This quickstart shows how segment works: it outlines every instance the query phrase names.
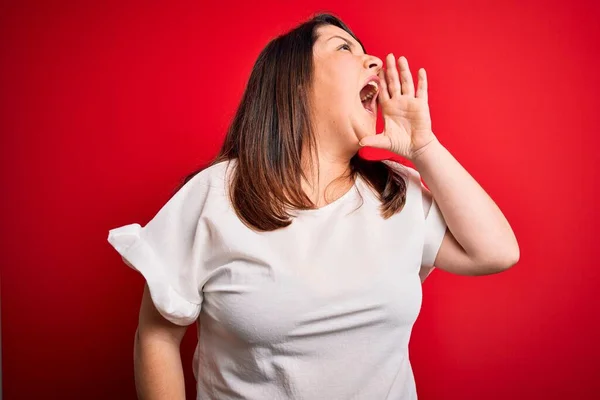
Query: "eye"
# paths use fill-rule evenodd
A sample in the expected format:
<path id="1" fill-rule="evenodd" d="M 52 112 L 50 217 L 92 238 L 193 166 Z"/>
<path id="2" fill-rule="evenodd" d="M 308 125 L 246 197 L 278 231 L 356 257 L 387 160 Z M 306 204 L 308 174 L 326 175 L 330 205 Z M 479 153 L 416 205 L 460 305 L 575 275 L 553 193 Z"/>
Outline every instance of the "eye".
<path id="1" fill-rule="evenodd" d="M 350 46 L 347 44 L 343 44 L 343 45 L 338 48 L 340 49 L 344 49 L 344 48 L 348 50 L 351 50 Z"/>

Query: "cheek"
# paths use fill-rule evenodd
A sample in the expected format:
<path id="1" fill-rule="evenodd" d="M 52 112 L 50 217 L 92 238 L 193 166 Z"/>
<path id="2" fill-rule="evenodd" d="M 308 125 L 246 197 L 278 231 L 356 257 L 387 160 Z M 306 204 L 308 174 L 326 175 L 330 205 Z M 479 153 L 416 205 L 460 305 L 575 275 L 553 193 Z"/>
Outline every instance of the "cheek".
<path id="1" fill-rule="evenodd" d="M 358 97 L 348 79 L 344 76 L 340 76 L 329 89 L 332 101 L 335 102 L 334 107 L 344 114 L 349 114 L 355 111 Z"/>
<path id="2" fill-rule="evenodd" d="M 339 99 L 350 97 L 354 94 L 354 84 L 357 78 L 351 72 L 351 66 L 336 64 L 335 68 L 330 68 L 322 69 L 321 73 L 319 77 L 320 88 L 331 97 L 335 96 Z"/>
<path id="3" fill-rule="evenodd" d="M 315 98 L 316 102 L 315 106 L 322 112 L 331 116 L 335 115 L 341 117 L 345 117 L 353 113 L 356 107 L 356 99 L 351 90 L 340 82 L 329 82 L 319 88 Z"/>
<path id="4" fill-rule="evenodd" d="M 342 65 L 336 64 L 336 68 L 320 68 L 315 78 L 314 85 L 315 105 L 318 109 L 319 113 L 325 114 L 335 118 L 346 118 L 354 114 L 359 103 L 358 94 L 355 89 L 357 77 L 350 73 L 352 70 L 349 65 Z"/>

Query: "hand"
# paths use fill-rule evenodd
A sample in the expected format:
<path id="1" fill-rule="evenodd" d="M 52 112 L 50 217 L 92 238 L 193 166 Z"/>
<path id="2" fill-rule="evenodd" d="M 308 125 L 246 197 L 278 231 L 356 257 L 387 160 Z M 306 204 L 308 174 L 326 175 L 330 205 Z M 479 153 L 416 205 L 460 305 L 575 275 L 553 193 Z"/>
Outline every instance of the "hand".
<path id="1" fill-rule="evenodd" d="M 378 102 L 381 108 L 385 126 L 383 133 L 365 137 L 360 141 L 360 145 L 389 150 L 409 160 L 413 160 L 425 149 L 428 144 L 437 140 L 432 131 L 428 102 L 426 73 L 424 67 L 418 70 L 418 87 L 416 95 L 411 73 L 406 58 L 402 56 L 398 59 L 401 81 L 395 63 L 394 55 L 390 53 L 386 58 L 387 64 L 386 72 L 382 69 L 379 73 L 380 83 L 380 92 L 378 96 Z"/>

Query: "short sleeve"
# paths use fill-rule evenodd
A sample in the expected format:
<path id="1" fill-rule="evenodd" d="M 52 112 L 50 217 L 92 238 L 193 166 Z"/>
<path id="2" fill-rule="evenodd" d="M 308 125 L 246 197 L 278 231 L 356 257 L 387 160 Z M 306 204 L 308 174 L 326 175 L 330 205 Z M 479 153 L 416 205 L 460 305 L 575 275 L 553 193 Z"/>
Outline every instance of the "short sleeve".
<path id="1" fill-rule="evenodd" d="M 420 174 L 414 170 L 418 177 L 420 185 L 424 217 L 425 221 L 424 230 L 424 244 L 423 251 L 422 266 L 429 267 L 433 266 L 435 259 L 440 248 L 447 229 L 447 225 L 435 199 L 429 194 L 429 190 L 424 186 L 420 179 Z"/>
<path id="2" fill-rule="evenodd" d="M 424 225 L 423 250 L 421 267 L 433 267 L 435 259 L 440 248 L 447 229 L 447 226 L 443 216 L 435 200 L 423 183 L 419 172 L 415 169 L 409 166 L 401 164 L 391 160 L 386 160 L 385 163 L 400 172 L 409 179 L 407 190 L 409 193 L 407 197 L 415 202 L 416 207 L 412 208 L 422 216 Z"/>
<path id="3" fill-rule="evenodd" d="M 204 183 L 201 175 L 196 175 L 177 191 L 145 226 L 135 223 L 122 226 L 109 230 L 108 241 L 127 263 L 131 267 L 144 277 L 148 285 L 153 302 L 163 317 L 177 325 L 185 326 L 194 322 L 198 318 L 203 298 L 202 293 L 203 277 L 202 255 L 205 244 L 208 239 L 206 229 L 201 222 L 201 215 L 207 198 L 209 186 Z"/>

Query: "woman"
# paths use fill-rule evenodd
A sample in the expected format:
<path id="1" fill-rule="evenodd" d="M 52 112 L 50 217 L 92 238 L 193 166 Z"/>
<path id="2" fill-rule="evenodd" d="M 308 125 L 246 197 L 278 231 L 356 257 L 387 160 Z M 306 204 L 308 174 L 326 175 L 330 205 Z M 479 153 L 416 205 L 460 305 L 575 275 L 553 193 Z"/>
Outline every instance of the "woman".
<path id="1" fill-rule="evenodd" d="M 185 398 L 179 344 L 189 323 L 198 323 L 199 340 L 193 360 L 199 399 L 416 399 L 416 390 L 408 356 L 409 335 L 421 305 L 421 284 L 434 266 L 461 275 L 480 275 L 501 272 L 518 262 L 519 248 L 508 222 L 484 191 L 439 142 L 432 131 L 427 99 L 426 70 L 419 69 L 416 92 L 406 59 L 388 55 L 386 62 L 368 54 L 349 28 L 333 15 L 319 15 L 270 42 L 259 56 L 220 154 L 211 165 L 192 175 L 146 226 L 131 224 L 110 230 L 108 239 L 126 262 L 146 279 L 135 343 L 135 367 L 138 395 L 145 399 Z M 390 150 L 414 163 L 416 170 L 391 161 L 366 161 L 356 154 L 362 145 Z M 384 133 L 375 135 L 378 106 L 385 120 Z M 421 184 L 421 176 L 432 192 Z"/>

